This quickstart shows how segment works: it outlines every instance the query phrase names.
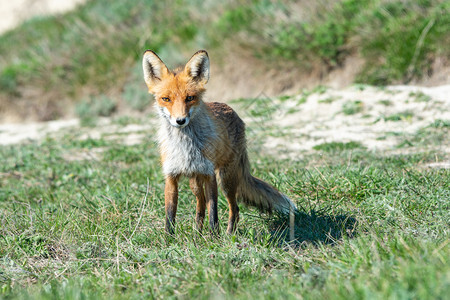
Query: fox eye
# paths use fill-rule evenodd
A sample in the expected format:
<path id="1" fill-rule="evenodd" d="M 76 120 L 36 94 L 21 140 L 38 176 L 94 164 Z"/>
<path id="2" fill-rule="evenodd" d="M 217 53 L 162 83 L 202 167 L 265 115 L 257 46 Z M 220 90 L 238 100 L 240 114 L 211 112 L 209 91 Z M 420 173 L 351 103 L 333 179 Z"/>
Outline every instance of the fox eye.
<path id="1" fill-rule="evenodd" d="M 187 96 L 186 99 L 187 102 L 193 101 L 195 98 L 195 96 Z"/>
<path id="2" fill-rule="evenodd" d="M 162 100 L 165 102 L 170 102 L 170 99 L 167 97 L 162 97 Z"/>

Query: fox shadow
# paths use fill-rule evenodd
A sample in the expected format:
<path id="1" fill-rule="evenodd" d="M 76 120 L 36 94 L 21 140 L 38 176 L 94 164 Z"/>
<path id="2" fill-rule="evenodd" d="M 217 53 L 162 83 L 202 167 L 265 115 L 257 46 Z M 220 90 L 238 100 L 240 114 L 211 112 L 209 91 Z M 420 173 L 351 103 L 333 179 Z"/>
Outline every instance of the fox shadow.
<path id="1" fill-rule="evenodd" d="M 293 246 L 299 247 L 306 244 L 333 244 L 345 237 L 352 238 L 357 235 L 356 226 L 358 221 L 353 217 L 345 214 L 333 215 L 329 215 L 320 211 L 312 210 L 308 212 L 297 211 L 295 214 L 294 229 L 294 240 L 290 240 L 290 226 L 289 217 L 285 215 L 274 215 L 269 221 L 269 226 L 273 239 L 278 241 L 280 244 L 289 243 Z"/>

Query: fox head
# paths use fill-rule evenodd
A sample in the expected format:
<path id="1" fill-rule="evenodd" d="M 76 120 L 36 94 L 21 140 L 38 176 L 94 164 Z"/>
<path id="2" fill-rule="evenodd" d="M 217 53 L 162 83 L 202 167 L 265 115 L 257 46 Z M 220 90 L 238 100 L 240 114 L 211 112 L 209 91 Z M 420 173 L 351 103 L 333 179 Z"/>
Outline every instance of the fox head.
<path id="1" fill-rule="evenodd" d="M 205 85 L 209 79 L 209 60 L 207 52 L 203 50 L 196 52 L 181 71 L 175 72 L 170 71 L 161 59 L 152 50 L 148 50 L 144 53 L 143 60 L 143 65 L 144 79 L 147 85 L 149 92 L 154 95 L 159 113 L 170 122 L 171 125 L 178 128 L 182 128 L 188 125 L 191 119 L 195 116 L 197 108 L 202 102 L 202 96 L 205 91 Z"/>

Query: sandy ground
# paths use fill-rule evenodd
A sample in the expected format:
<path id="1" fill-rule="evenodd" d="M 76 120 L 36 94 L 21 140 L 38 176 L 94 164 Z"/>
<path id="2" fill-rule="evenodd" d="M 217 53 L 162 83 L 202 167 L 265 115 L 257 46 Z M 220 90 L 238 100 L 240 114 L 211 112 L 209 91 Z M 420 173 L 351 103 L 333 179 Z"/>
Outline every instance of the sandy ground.
<path id="1" fill-rule="evenodd" d="M 344 142 L 357 141 L 372 151 L 398 151 L 396 146 L 402 141 L 402 137 L 412 134 L 438 120 L 450 121 L 450 85 L 429 88 L 412 86 L 393 86 L 382 89 L 373 87 L 362 87 L 354 86 L 344 89 L 328 89 L 308 95 L 305 102 L 300 95 L 287 99 L 267 99 L 252 103 L 232 104 L 247 124 L 247 131 L 262 130 L 256 137 L 266 136 L 262 146 L 263 150 L 276 155 L 293 159 L 301 158 L 302 153 L 311 151 L 315 145 L 331 142 Z M 149 133 L 154 132 L 157 125 L 157 118 L 147 118 L 144 124 L 130 124 L 122 127 L 108 118 L 101 119 L 95 128 L 80 127 L 79 120 L 75 119 L 23 124 L 0 124 L 0 145 L 5 145 L 40 141 L 48 136 L 56 139 L 69 131 L 76 131 L 80 139 L 92 138 L 97 139 L 101 137 L 128 145 L 136 144 L 149 137 Z M 450 168 L 450 139 L 446 138 L 443 145 L 438 146 L 440 150 L 449 154 L 445 161 L 437 163 L 436 167 Z M 100 153 L 72 153 L 66 159 L 71 160 L 81 160 L 99 157 Z M 252 117 L 249 110 L 261 108 L 272 112 L 269 118 Z M 360 110 L 353 114 L 344 114 L 343 107 L 349 103 L 356 103 Z M 252 133 L 248 132 L 249 145 L 255 142 L 261 145 L 259 141 L 252 141 Z M 395 115 L 402 116 L 397 120 L 388 120 Z"/>
<path id="2" fill-rule="evenodd" d="M 82 3 L 86 2 L 86 0 L 11 0 L 0 0 L 0 34 L 13 28 L 31 17 L 53 14 L 62 13 L 72 9 Z"/>
<path id="3" fill-rule="evenodd" d="M 316 93 L 309 96 L 304 104 L 296 105 L 302 96 L 296 97 L 284 105 L 284 110 L 275 115 L 271 122 L 288 131 L 289 143 L 283 135 L 276 137 L 269 137 L 264 145 L 269 148 L 287 149 L 289 153 L 297 153 L 302 150 L 309 150 L 318 144 L 333 142 L 347 142 L 354 141 L 359 142 L 371 150 L 381 150 L 394 149 L 402 135 L 412 134 L 438 120 L 450 120 L 450 85 L 429 88 L 412 86 L 393 86 L 382 89 L 371 87 L 354 87 L 338 90 L 329 89 L 323 93 Z M 344 114 L 344 106 L 352 104 L 361 110 L 353 114 Z M 394 116 L 399 116 L 401 120 L 389 120 Z M 441 145 L 449 151 L 450 145 Z M 291 110 L 297 110 L 291 114 Z"/>

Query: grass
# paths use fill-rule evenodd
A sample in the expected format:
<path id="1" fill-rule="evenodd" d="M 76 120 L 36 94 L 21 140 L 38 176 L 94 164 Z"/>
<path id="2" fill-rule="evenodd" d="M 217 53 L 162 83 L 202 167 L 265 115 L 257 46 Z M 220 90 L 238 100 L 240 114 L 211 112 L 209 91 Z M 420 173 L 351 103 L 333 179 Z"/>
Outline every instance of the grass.
<path id="1" fill-rule="evenodd" d="M 76 105 L 75 109 L 77 115 L 80 119 L 81 124 L 85 126 L 95 126 L 97 117 L 102 116 L 104 117 L 111 116 L 116 109 L 116 104 L 110 98 L 105 95 L 101 95 L 96 97 L 90 97 L 89 99 L 85 99 Z"/>
<path id="2" fill-rule="evenodd" d="M 330 70 L 341 65 L 349 55 L 356 52 L 361 53 L 366 63 L 356 78 L 356 82 L 377 85 L 383 85 L 397 81 L 407 82 L 414 78 L 419 78 L 430 71 L 428 57 L 436 54 L 441 55 L 448 52 L 443 41 L 449 41 L 450 36 L 446 30 L 450 22 L 449 16 L 450 6 L 444 1 L 361 1 L 348 0 L 340 1 L 319 2 L 302 10 L 305 14 L 302 19 L 289 12 L 299 7 L 287 1 L 278 2 L 278 5 L 271 1 L 254 1 L 250 8 L 237 6 L 222 17 L 221 22 L 230 25 L 224 27 L 228 34 L 241 33 L 241 42 L 248 47 L 254 46 L 256 40 L 259 47 L 253 48 L 257 55 L 264 58 L 270 56 L 279 59 L 295 61 L 304 69 L 313 68 L 320 64 Z M 232 26 L 238 22 L 238 27 Z"/>
<path id="3" fill-rule="evenodd" d="M 437 40 L 441 38 L 448 41 L 449 35 L 440 35 L 450 22 L 448 12 L 450 8 L 449 4 L 444 1 L 377 1 L 371 12 L 373 18 L 366 23 L 361 23 L 363 31 L 369 28 L 376 29 L 366 35 L 362 36 L 363 44 L 362 51 L 367 59 L 365 68 L 358 77 L 356 81 L 367 83 L 382 85 L 396 78 L 408 83 L 412 78 L 422 76 L 432 70 L 427 65 L 427 55 L 446 52 Z M 384 53 L 382 62 L 379 53 Z M 399 39 L 403 42 L 398 43 Z"/>
<path id="4" fill-rule="evenodd" d="M 328 97 L 324 99 L 320 99 L 318 102 L 318 103 L 322 103 L 329 104 L 335 101 L 336 100 L 338 99 L 335 97 Z"/>
<path id="5" fill-rule="evenodd" d="M 411 97 L 415 98 L 414 101 L 417 102 L 429 102 L 431 99 L 431 97 L 427 95 L 422 92 L 418 92 L 416 93 L 412 92 L 408 95 Z"/>
<path id="6" fill-rule="evenodd" d="M 432 123 L 425 127 L 420 129 L 415 133 L 404 136 L 404 140 L 400 142 L 398 146 L 399 148 L 408 147 L 412 147 L 432 145 L 445 149 L 448 145 L 447 137 L 450 133 L 450 120 L 443 120 L 437 119 Z"/>
<path id="7" fill-rule="evenodd" d="M 364 108 L 364 104 L 363 102 L 359 100 L 354 100 L 356 101 L 349 101 L 345 102 L 342 106 L 342 112 L 346 115 L 353 115 L 362 112 Z"/>
<path id="8" fill-rule="evenodd" d="M 340 142 L 334 142 L 324 143 L 314 146 L 313 149 L 316 150 L 320 151 L 331 152 L 349 150 L 361 148 L 365 148 L 364 147 L 360 142 L 351 141 L 346 143 Z"/>
<path id="9" fill-rule="evenodd" d="M 387 107 L 388 106 L 392 106 L 393 104 L 391 100 L 387 99 L 382 99 L 384 100 L 380 100 L 376 103 L 378 103 L 382 105 Z"/>
<path id="10" fill-rule="evenodd" d="M 403 111 L 405 112 L 401 112 L 387 116 L 383 116 L 384 121 L 391 121 L 395 122 L 400 121 L 410 121 L 414 115 L 413 112 L 409 111 Z"/>
<path id="11" fill-rule="evenodd" d="M 367 150 L 356 143 L 324 145 L 296 161 L 279 159 L 256 150 L 249 144 L 254 175 L 270 182 L 293 199 L 299 209 L 296 218 L 294 244 L 286 240 L 286 221 L 280 216 L 268 216 L 241 205 L 241 218 L 237 234 L 226 236 L 227 204 L 222 194 L 219 199 L 221 235 L 212 239 L 208 233 L 198 234 L 194 228 L 195 203 L 186 180 L 181 185 L 176 234 L 174 238 L 164 235 L 164 207 L 163 182 L 154 137 L 154 130 L 150 128 L 147 138 L 137 145 L 127 146 L 116 142 L 108 135 L 81 140 L 82 131 L 68 131 L 58 139 L 49 137 L 39 142 L 0 147 L 0 272 L 0 298 L 11 299 L 67 299 L 211 298 L 242 299 L 255 298 L 358 299 L 362 298 L 441 299 L 448 295 L 450 284 L 448 273 L 450 269 L 449 221 L 450 169 L 426 168 L 428 163 L 449 159 L 443 148 L 427 148 L 428 142 L 411 140 L 411 145 L 422 145 L 405 154 L 380 153 Z M 448 121 L 438 120 L 417 133 L 417 137 L 436 137 L 437 144 L 448 144 Z M 68 159 L 72 153 L 95 152 L 89 159 Z M 266 132 L 257 128 L 251 132 L 255 140 L 264 138 Z M 136 120 L 123 119 L 116 122 L 125 125 Z"/>

